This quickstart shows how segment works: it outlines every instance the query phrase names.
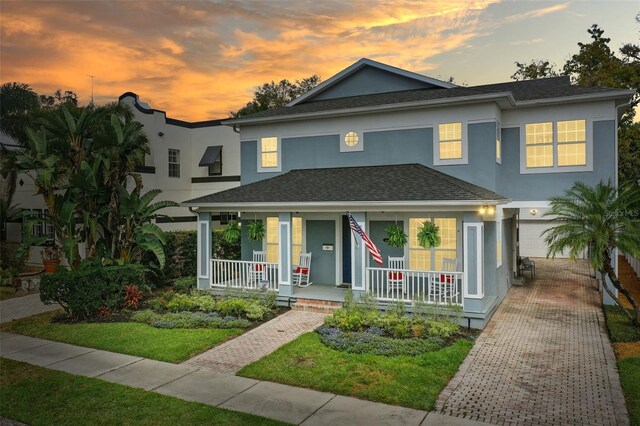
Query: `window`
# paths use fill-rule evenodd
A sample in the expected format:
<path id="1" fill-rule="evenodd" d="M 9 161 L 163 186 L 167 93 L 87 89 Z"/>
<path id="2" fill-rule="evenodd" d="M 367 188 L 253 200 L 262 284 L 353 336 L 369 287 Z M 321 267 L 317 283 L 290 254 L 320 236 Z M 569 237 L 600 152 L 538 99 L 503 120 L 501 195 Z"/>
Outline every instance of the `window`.
<path id="1" fill-rule="evenodd" d="M 496 251 L 497 267 L 500 267 L 502 264 L 502 225 L 501 221 L 497 221 L 496 224 Z"/>
<path id="2" fill-rule="evenodd" d="M 302 219 L 299 217 L 293 217 L 292 220 L 292 264 L 296 265 L 299 262 L 300 254 L 302 251 Z"/>
<path id="3" fill-rule="evenodd" d="M 23 221 L 29 221 L 31 224 L 31 231 L 30 233 L 32 237 L 46 237 L 45 243 L 53 243 L 55 240 L 55 230 L 48 217 L 48 210 L 32 209 L 34 210 L 29 210 L 30 212 L 29 216 L 24 218 Z"/>
<path id="4" fill-rule="evenodd" d="M 266 254 L 267 262 L 277 263 L 279 260 L 279 221 L 278 217 L 266 217 Z"/>
<path id="5" fill-rule="evenodd" d="M 521 166 L 521 173 L 529 169 L 545 168 L 549 171 L 570 171 L 585 170 L 588 164 L 586 120 L 569 120 L 567 121 L 557 121 L 554 127 L 554 122 L 533 123 L 525 125 L 525 143 L 524 170 Z"/>
<path id="6" fill-rule="evenodd" d="M 585 120 L 573 120 L 571 121 L 560 121 L 557 123 L 558 131 L 558 166 L 573 166 L 586 165 L 586 125 Z"/>
<path id="7" fill-rule="evenodd" d="M 456 218 L 409 218 L 409 268 L 415 270 L 443 270 L 442 262 L 443 258 L 456 259 L 457 255 L 457 222 Z M 425 221 L 433 221 L 438 226 L 441 239 L 441 245 L 435 248 L 427 249 L 420 247 L 417 236 L 419 231 Z"/>
<path id="8" fill-rule="evenodd" d="M 501 130 L 500 125 L 501 124 L 497 123 L 496 128 L 496 161 L 497 163 L 501 163 Z"/>
<path id="9" fill-rule="evenodd" d="M 462 159 L 462 123 L 448 123 L 439 125 L 439 160 Z"/>
<path id="10" fill-rule="evenodd" d="M 229 212 L 220 212 L 219 216 L 220 216 L 219 222 L 220 220 L 220 225 L 227 225 L 229 222 Z"/>
<path id="11" fill-rule="evenodd" d="M 527 168 L 544 167 L 553 167 L 553 122 L 544 122 L 540 123 L 526 124 L 526 134 L 525 138 L 526 150 L 526 164 Z"/>
<path id="12" fill-rule="evenodd" d="M 261 162 L 260 164 L 261 168 L 276 168 L 279 166 L 278 151 L 278 141 L 277 137 L 267 137 L 261 139 L 260 144 L 260 158 Z"/>
<path id="13" fill-rule="evenodd" d="M 353 131 L 349 131 L 345 136 L 344 141 L 347 146 L 352 147 L 358 144 L 359 140 L 358 134 Z"/>
<path id="14" fill-rule="evenodd" d="M 222 175 L 222 150 L 220 150 L 220 152 L 217 158 L 213 163 L 208 166 L 208 175 L 211 176 L 215 176 Z"/>
<path id="15" fill-rule="evenodd" d="M 180 150 L 168 148 L 168 176 L 173 177 L 180 178 Z"/>

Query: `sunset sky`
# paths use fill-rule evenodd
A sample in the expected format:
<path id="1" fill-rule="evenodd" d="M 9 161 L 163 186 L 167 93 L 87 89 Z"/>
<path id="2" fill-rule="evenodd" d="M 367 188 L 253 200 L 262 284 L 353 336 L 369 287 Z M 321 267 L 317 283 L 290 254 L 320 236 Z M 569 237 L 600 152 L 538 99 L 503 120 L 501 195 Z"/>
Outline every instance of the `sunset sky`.
<path id="1" fill-rule="evenodd" d="M 633 18 L 640 10 L 639 1 L 538 1 L 458 0 L 324 1 L 176 1 L 158 2 L 72 1 L 1 1 L 0 6 L 0 82 L 18 81 L 30 84 L 38 94 L 51 94 L 58 88 L 75 91 L 83 104 L 91 99 L 91 75 L 95 76 L 94 84 L 95 102 L 100 103 L 116 100 L 123 92 L 133 91 L 154 108 L 166 110 L 168 116 L 190 121 L 223 118 L 249 101 L 256 86 L 271 80 L 300 79 L 315 73 L 325 79 L 363 57 L 443 79 L 453 76 L 457 82 L 472 85 L 508 80 L 515 70 L 514 61 L 544 58 L 561 65 L 577 48 L 577 41 L 588 41 L 587 28 L 595 22 L 602 27 L 616 49 L 626 42 L 638 42 L 639 26 Z"/>

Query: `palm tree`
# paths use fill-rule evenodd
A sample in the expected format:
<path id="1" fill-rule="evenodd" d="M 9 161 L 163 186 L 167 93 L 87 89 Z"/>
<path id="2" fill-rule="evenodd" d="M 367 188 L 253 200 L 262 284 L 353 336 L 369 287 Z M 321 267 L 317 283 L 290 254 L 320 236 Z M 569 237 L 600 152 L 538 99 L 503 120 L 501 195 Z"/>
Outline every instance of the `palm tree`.
<path id="1" fill-rule="evenodd" d="M 629 301 L 633 308 L 633 314 L 624 309 L 620 301 L 606 283 L 603 287 L 616 303 L 622 307 L 625 313 L 634 325 L 640 326 L 640 310 L 630 291 L 624 287 L 617 276 L 613 267 L 613 257 L 617 249 L 635 256 L 640 256 L 640 187 L 630 184 L 625 184 L 617 188 L 609 182 L 607 183 L 600 182 L 594 188 L 578 182 L 562 196 L 558 196 L 550 198 L 550 209 L 544 216 L 550 216 L 557 225 L 547 230 L 543 233 L 548 249 L 547 256 L 555 257 L 557 254 L 568 251 L 570 258 L 575 260 L 586 250 L 593 267 L 600 273 L 603 278 L 608 277 L 613 286 Z"/>
<path id="2" fill-rule="evenodd" d="M 27 141 L 25 130 L 29 124 L 31 119 L 30 112 L 36 109 L 40 106 L 39 97 L 28 84 L 15 82 L 5 83 L 0 86 L 0 131 L 13 138 L 21 145 L 25 145 Z"/>

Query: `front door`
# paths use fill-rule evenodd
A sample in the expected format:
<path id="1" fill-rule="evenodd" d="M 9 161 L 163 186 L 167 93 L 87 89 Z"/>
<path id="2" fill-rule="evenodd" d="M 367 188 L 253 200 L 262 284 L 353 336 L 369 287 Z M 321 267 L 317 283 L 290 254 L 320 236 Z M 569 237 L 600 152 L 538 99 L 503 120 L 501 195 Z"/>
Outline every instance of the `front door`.
<path id="1" fill-rule="evenodd" d="M 348 218 L 345 214 L 342 217 L 342 263 L 343 267 L 342 274 L 342 283 L 352 283 L 351 251 L 351 230 Z"/>
<path id="2" fill-rule="evenodd" d="M 336 257 L 335 221 L 331 220 L 306 220 L 306 250 L 312 253 L 311 261 L 310 280 L 314 283 L 335 284 L 336 276 Z"/>

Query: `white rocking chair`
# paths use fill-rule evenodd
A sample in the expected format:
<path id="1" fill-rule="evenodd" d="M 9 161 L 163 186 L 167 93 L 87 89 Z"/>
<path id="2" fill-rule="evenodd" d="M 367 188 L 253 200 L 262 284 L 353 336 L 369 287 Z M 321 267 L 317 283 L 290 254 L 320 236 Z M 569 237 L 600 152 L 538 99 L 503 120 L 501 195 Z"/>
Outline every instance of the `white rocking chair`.
<path id="1" fill-rule="evenodd" d="M 440 296 L 441 295 L 446 298 L 452 298 L 458 295 L 458 286 L 457 279 L 455 274 L 447 274 L 447 272 L 455 272 L 457 268 L 457 259 L 443 258 L 442 261 L 442 269 L 444 273 L 441 273 L 438 281 L 437 292 Z"/>
<path id="2" fill-rule="evenodd" d="M 403 293 L 406 293 L 407 282 L 405 274 L 401 271 L 404 269 L 405 263 L 404 257 L 394 257 L 388 256 L 388 268 L 392 270 L 388 272 L 388 276 L 387 281 L 389 290 L 399 290 L 401 289 Z"/>
<path id="3" fill-rule="evenodd" d="M 296 285 L 300 287 L 306 287 L 312 284 L 309 279 L 310 275 L 311 253 L 300 253 L 299 263 L 296 266 L 293 272 L 293 285 Z"/>
<path id="4" fill-rule="evenodd" d="M 253 251 L 252 261 L 255 262 L 250 266 L 249 273 L 249 283 L 259 284 L 263 277 L 264 272 L 266 268 L 266 264 L 264 264 L 266 257 L 266 253 L 263 251 Z"/>

